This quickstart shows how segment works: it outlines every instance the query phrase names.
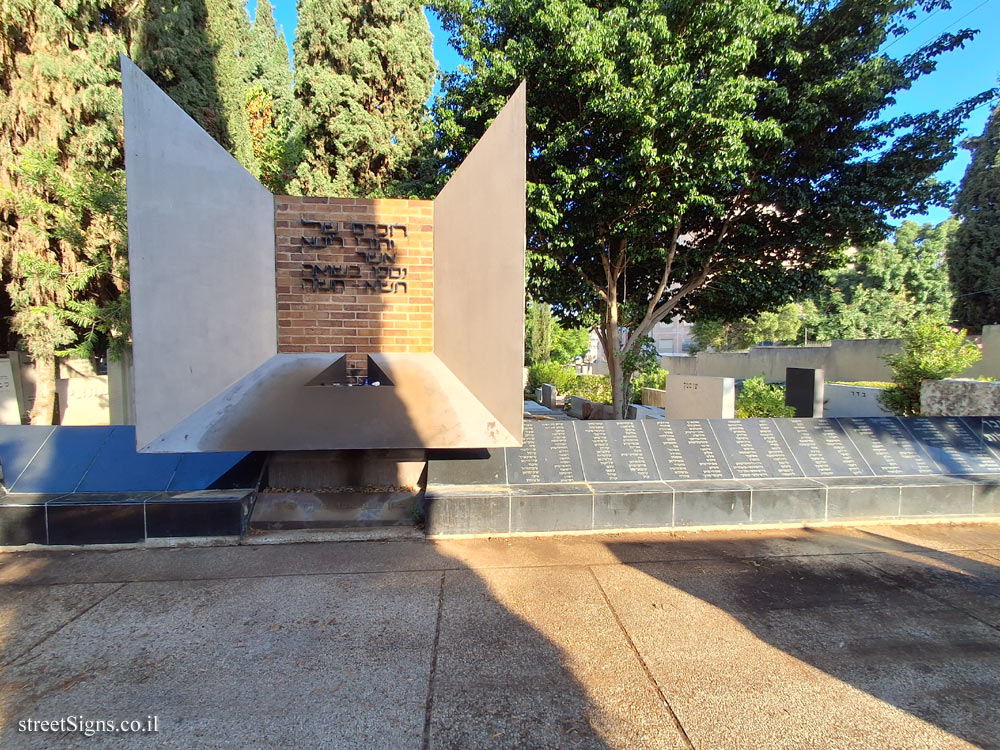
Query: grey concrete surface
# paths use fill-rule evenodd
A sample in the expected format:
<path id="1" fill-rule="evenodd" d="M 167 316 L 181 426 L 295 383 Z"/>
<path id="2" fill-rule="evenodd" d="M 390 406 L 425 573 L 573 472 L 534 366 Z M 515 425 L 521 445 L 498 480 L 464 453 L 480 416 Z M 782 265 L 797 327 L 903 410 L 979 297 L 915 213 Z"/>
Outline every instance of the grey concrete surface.
<path id="1" fill-rule="evenodd" d="M 497 429 L 515 437 L 514 443 L 502 439 L 484 443 L 454 444 L 482 447 L 521 444 L 522 422 L 526 215 L 526 83 L 522 82 L 434 201 L 434 351 L 438 358 L 492 416 Z M 469 336 L 470 331 L 489 330 L 489 336 Z"/>
<path id="2" fill-rule="evenodd" d="M 745 748 L 1000 747 L 1000 525 L 972 524 L 455 540 L 374 541 L 179 549 L 8 552 L 0 554 L 0 747 L 339 748 Z M 80 716 L 90 719 L 157 719 L 159 732 L 149 735 L 31 734 L 19 731 L 20 721 Z"/>
<path id="3" fill-rule="evenodd" d="M 275 295 L 274 206 L 272 195 L 128 58 L 122 57 L 130 283 L 134 370 L 133 376 L 137 446 L 142 451 L 206 401 L 268 360 L 277 352 L 277 304 Z"/>

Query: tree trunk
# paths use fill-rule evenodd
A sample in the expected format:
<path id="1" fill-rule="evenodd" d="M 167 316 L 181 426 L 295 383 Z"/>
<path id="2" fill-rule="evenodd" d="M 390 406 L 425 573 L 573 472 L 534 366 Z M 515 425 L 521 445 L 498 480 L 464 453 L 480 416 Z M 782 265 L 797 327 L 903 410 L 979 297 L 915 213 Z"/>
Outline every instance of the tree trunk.
<path id="1" fill-rule="evenodd" d="M 612 388 L 613 407 L 616 420 L 625 418 L 626 411 L 627 407 L 624 378 L 622 363 L 623 353 L 615 351 L 608 362 Z"/>
<path id="2" fill-rule="evenodd" d="M 34 366 L 36 377 L 36 387 L 34 404 L 30 414 L 30 424 L 35 425 L 49 425 L 54 424 L 55 410 L 56 382 L 55 371 L 56 367 L 55 358 L 35 358 Z"/>
<path id="3" fill-rule="evenodd" d="M 622 364 L 624 357 L 624 353 L 620 351 L 621 337 L 616 323 L 612 325 L 604 325 L 603 335 L 599 337 L 603 346 L 611 384 L 613 410 L 616 419 L 624 418 L 625 410 L 627 406 L 625 402 L 625 386 Z M 608 315 L 605 319 L 606 323 L 609 318 L 617 319 L 617 315 Z"/>

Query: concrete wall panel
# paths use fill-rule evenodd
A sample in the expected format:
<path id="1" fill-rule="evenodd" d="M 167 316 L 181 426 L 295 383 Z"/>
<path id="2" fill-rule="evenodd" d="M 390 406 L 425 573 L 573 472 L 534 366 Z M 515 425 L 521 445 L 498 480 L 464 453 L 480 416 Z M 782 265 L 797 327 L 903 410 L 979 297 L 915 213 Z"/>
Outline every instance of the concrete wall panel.
<path id="1" fill-rule="evenodd" d="M 142 449 L 209 400 L 277 353 L 273 196 L 128 59 L 121 58 L 125 113 L 125 135 L 130 270 L 133 303 L 134 375 L 137 444 Z"/>
<path id="2" fill-rule="evenodd" d="M 434 352 L 443 363 L 499 421 L 510 434 L 521 436 L 523 411 L 522 390 L 525 223 L 525 171 L 526 167 L 525 88 L 523 82 L 434 202 Z"/>
<path id="3" fill-rule="evenodd" d="M 753 347 L 747 352 L 705 352 L 693 357 L 661 357 L 661 365 L 673 374 L 697 376 L 729 377 L 744 379 L 764 375 L 766 382 L 784 382 L 787 367 L 824 369 L 827 381 L 889 381 L 892 373 L 881 356 L 900 352 L 900 339 L 880 340 L 837 340 L 828 345 L 801 347 Z"/>

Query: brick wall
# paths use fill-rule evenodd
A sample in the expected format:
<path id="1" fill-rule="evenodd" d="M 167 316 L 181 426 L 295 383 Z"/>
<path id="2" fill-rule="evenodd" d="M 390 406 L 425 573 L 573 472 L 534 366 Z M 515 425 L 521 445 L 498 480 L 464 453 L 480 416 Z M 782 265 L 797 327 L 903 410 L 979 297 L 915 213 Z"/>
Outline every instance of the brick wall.
<path id="1" fill-rule="evenodd" d="M 278 352 L 348 352 L 350 367 L 362 365 L 368 352 L 431 352 L 433 347 L 433 202 L 411 200 L 314 198 L 275 196 L 277 306 L 278 310 Z"/>

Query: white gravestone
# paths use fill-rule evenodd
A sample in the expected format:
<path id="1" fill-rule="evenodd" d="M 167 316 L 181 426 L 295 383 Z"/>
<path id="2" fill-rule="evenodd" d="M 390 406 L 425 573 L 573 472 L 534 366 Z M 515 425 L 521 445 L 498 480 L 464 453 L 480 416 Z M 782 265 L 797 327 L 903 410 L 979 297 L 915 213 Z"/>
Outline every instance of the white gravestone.
<path id="1" fill-rule="evenodd" d="M 892 416 L 892 412 L 881 405 L 878 399 L 879 394 L 885 389 L 880 388 L 833 384 L 826 383 L 824 396 L 825 400 L 824 417 L 875 417 Z"/>
<path id="2" fill-rule="evenodd" d="M 108 376 L 73 377 L 57 380 L 57 392 L 59 396 L 60 420 L 61 425 L 110 425 L 110 404 L 108 388 Z"/>
<path id="3" fill-rule="evenodd" d="M 13 371 L 10 359 L 0 359 L 0 424 L 9 425 L 21 425 L 21 411 L 16 393 Z"/>
<path id="4" fill-rule="evenodd" d="M 733 378 L 723 377 L 667 375 L 664 400 L 664 411 L 667 419 L 724 418 L 730 419 L 735 417 L 735 382 Z"/>

